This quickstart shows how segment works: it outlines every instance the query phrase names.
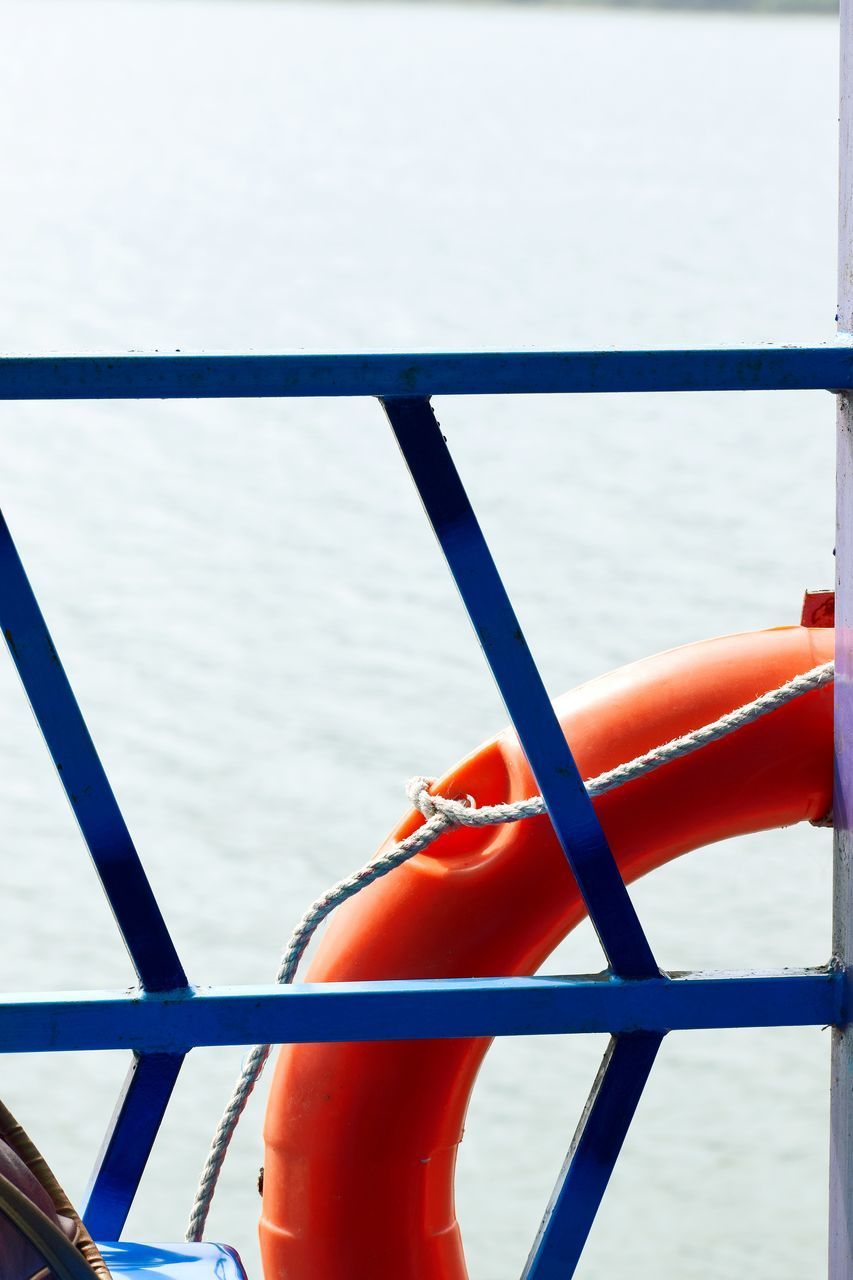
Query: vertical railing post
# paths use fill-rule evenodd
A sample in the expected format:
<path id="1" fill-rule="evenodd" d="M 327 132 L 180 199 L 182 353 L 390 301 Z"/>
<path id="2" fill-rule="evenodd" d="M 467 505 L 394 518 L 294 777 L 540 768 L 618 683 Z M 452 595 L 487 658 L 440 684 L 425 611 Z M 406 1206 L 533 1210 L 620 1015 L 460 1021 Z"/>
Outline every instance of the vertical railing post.
<path id="1" fill-rule="evenodd" d="M 833 1028 L 830 1123 L 829 1280 L 853 1280 L 853 1026 L 848 1020 L 853 1003 L 849 996 L 853 982 L 853 390 L 838 395 L 837 428 L 836 636 L 834 822 L 833 960 L 847 975 L 847 992 L 840 1026 Z M 840 49 L 838 307 L 838 333 L 853 343 L 853 0 L 841 0 Z"/>

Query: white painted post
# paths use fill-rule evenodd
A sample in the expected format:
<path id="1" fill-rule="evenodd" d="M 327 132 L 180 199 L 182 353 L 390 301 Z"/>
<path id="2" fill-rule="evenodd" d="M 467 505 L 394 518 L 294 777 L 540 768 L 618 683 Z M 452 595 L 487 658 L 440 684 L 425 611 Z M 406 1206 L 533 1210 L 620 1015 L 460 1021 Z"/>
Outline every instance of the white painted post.
<path id="1" fill-rule="evenodd" d="M 853 391 L 838 396 L 837 428 L 836 633 L 834 823 L 833 959 L 847 974 L 847 1009 L 853 1009 L 850 993 L 853 988 Z M 853 1023 L 832 1030 L 832 1055 L 830 1135 L 829 1280 L 853 1280 Z M 841 0 L 840 46 L 838 332 L 853 343 L 853 0 Z"/>

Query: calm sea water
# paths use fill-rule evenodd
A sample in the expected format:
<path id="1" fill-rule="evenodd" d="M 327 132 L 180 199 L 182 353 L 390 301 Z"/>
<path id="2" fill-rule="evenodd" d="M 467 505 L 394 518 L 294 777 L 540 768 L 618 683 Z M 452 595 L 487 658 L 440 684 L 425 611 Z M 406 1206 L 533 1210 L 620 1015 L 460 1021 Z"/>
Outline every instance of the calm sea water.
<path id="1" fill-rule="evenodd" d="M 403 4 L 34 0 L 0 4 L 0 348 L 16 350 L 556 347 L 818 339 L 831 334 L 834 304 L 836 37 L 834 21 Z M 503 724 L 505 718 L 381 415 L 372 403 L 9 404 L 0 410 L 0 498 L 193 981 L 267 981 L 293 920 L 324 887 L 365 860 L 404 807 L 402 780 L 443 767 Z M 832 581 L 832 401 L 813 395 L 441 401 L 438 412 L 552 691 L 639 656 L 711 634 L 796 621 L 802 589 Z M 663 1048 L 579 1272 L 584 1279 L 701 1280 L 748 1273 L 755 1280 L 801 1280 L 824 1267 L 829 1037 L 816 1030 L 673 1035 Z M 132 973 L 9 663 L 0 663 L 0 803 L 5 873 L 2 981 L 6 988 L 122 987 Z M 497 1044 L 476 1089 L 459 1170 L 459 1210 L 474 1280 L 517 1276 L 604 1046 L 585 1037 Z M 650 878 L 633 895 L 665 967 L 818 964 L 828 956 L 830 839 L 809 827 L 704 851 Z M 2 1093 L 78 1196 L 127 1064 L 121 1054 L 2 1060 Z M 140 1238 L 180 1239 L 198 1171 L 241 1054 L 196 1050 L 182 1078 L 128 1230 Z M 236 1243 L 258 1277 L 255 1231 L 262 1103 L 256 1099 L 243 1122 L 211 1219 L 212 1236 Z M 552 960 L 556 972 L 600 967 L 593 934 L 581 929 Z"/>

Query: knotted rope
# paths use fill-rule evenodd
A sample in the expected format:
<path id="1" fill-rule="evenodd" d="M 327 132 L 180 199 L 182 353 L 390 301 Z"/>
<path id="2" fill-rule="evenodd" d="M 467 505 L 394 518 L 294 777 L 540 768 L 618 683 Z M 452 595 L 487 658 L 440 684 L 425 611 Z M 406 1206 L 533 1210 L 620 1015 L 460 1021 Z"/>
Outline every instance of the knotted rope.
<path id="1" fill-rule="evenodd" d="M 413 807 L 425 817 L 424 823 L 407 838 L 391 846 L 358 871 L 335 885 L 311 905 L 292 933 L 281 958 L 275 980 L 284 986 L 293 983 L 300 960 L 318 927 L 342 903 L 430 846 L 446 831 L 461 826 L 480 827 L 510 823 L 546 814 L 545 803 L 539 795 L 515 802 L 477 807 L 474 798 L 453 799 L 429 792 L 436 779 L 419 776 L 408 781 L 405 791 Z M 590 798 L 600 796 L 733 733 L 795 699 L 832 682 L 835 663 L 827 662 L 799 675 L 775 689 L 701 727 L 657 747 L 584 783 Z M 201 1241 L 220 1171 L 237 1125 L 272 1049 L 271 1044 L 255 1045 L 245 1058 L 240 1075 L 214 1135 L 199 1182 L 186 1233 L 187 1241 Z"/>

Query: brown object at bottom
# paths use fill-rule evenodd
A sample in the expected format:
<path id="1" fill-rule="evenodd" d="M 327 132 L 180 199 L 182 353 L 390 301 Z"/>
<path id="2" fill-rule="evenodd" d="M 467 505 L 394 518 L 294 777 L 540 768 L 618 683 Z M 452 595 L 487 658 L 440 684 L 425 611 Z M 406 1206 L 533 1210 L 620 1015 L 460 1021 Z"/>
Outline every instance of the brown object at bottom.
<path id="1" fill-rule="evenodd" d="M 111 1275 L 79 1215 L 42 1155 L 27 1133 L 4 1104 L 0 1101 L 0 1137 L 27 1167 L 48 1194 L 58 1214 L 74 1223 L 76 1230 L 74 1242 L 89 1264 L 101 1280 L 111 1280 Z M 30 1280 L 48 1280 L 51 1274 L 46 1266 L 36 1273 Z"/>

